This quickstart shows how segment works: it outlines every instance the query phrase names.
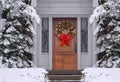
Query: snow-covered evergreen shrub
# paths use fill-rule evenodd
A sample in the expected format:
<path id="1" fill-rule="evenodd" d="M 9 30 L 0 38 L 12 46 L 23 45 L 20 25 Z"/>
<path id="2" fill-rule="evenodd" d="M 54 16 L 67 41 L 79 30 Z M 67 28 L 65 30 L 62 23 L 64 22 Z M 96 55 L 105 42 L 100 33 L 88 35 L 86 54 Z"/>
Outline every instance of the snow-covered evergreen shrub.
<path id="1" fill-rule="evenodd" d="M 91 16 L 90 19 L 91 24 L 94 20 L 98 21 L 96 23 L 95 33 L 97 37 L 97 48 L 98 46 L 97 54 L 104 52 L 104 56 L 105 55 L 98 63 L 97 66 L 100 67 L 105 67 L 109 68 L 114 67 L 118 67 L 119 69 L 120 65 L 120 0 L 104 0 L 103 1 L 105 1 L 104 3 L 102 2 L 99 6 L 95 8 L 94 12 Z M 101 2 L 102 0 L 98 0 Z"/>
<path id="2" fill-rule="evenodd" d="M 108 1 L 109 0 L 98 0 L 99 5 L 101 5 Z"/>
<path id="3" fill-rule="evenodd" d="M 0 0 L 2 7 L 2 11 L 1 16 L 4 21 L 4 25 L 1 27 L 0 28 L 0 68 L 24 68 L 33 67 L 33 65 L 31 61 L 24 55 L 27 54 L 33 54 L 33 49 L 32 51 L 33 43 L 33 36 L 35 35 L 35 31 L 33 26 L 34 22 L 35 21 L 39 23 L 40 20 L 38 14 L 37 16 L 35 9 L 29 5 L 31 5 L 31 0 Z"/>

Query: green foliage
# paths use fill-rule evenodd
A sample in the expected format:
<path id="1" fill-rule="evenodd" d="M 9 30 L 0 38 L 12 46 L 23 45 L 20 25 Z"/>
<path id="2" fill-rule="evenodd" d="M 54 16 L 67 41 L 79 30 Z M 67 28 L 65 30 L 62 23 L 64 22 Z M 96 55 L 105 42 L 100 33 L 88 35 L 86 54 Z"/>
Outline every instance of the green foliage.
<path id="1" fill-rule="evenodd" d="M 101 5 L 108 1 L 109 0 L 98 0 L 99 5 Z"/>
<path id="2" fill-rule="evenodd" d="M 97 27 L 97 34 L 96 32 L 97 38 L 97 46 L 98 50 L 97 54 L 99 54 L 103 55 L 103 58 L 99 61 L 97 66 L 100 67 L 105 67 L 110 68 L 115 67 L 120 68 L 120 1 L 118 0 L 99 0 L 99 2 L 100 6 L 98 7 L 99 11 L 104 11 L 104 13 L 100 14 L 101 12 L 99 13 L 100 15 L 99 14 L 97 22 L 96 25 L 97 23 L 96 29 Z"/>
<path id="3" fill-rule="evenodd" d="M 25 12 L 25 11 L 29 11 L 31 2 L 31 0 L 5 0 L 5 4 L 2 4 L 3 7 L 1 16 L 4 20 L 4 24 L 2 28 L 0 30 L 1 33 L 0 38 L 0 58 L 2 58 L 2 61 L 0 61 L 3 65 L 4 66 L 0 66 L 0 67 L 17 68 L 15 67 L 20 68 L 24 68 L 33 67 L 33 63 L 26 57 L 26 52 L 28 56 L 28 54 L 32 54 L 34 53 L 30 52 L 32 48 L 33 44 L 32 42 L 33 40 L 33 34 L 31 28 L 33 28 L 33 22 L 31 20 L 31 16 L 27 15 Z"/>
<path id="4" fill-rule="evenodd" d="M 31 5 L 31 0 L 22 0 L 23 2 L 29 5 Z"/>

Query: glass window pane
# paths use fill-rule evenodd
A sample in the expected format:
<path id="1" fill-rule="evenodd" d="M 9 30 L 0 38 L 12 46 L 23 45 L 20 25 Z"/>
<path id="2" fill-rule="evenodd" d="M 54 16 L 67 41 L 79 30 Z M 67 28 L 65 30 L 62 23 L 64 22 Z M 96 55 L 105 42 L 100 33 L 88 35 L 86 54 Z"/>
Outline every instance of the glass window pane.
<path id="1" fill-rule="evenodd" d="M 49 18 L 42 18 L 42 52 L 49 52 Z"/>
<path id="2" fill-rule="evenodd" d="M 81 18 L 81 52 L 88 52 L 88 18 Z"/>

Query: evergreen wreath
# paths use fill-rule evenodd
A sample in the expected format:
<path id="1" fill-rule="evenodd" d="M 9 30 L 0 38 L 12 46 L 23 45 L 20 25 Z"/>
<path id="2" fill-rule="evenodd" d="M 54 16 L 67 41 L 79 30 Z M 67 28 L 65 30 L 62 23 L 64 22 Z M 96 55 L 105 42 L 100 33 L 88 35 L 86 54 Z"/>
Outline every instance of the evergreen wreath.
<path id="1" fill-rule="evenodd" d="M 62 20 L 64 21 L 60 21 L 56 26 L 55 29 L 55 33 L 57 37 L 61 34 L 64 34 L 62 33 L 67 34 L 68 34 L 72 36 L 74 36 L 76 32 L 75 27 L 75 26 L 71 21 L 67 20 Z"/>
<path id="2" fill-rule="evenodd" d="M 64 21 L 60 21 L 56 26 L 55 29 L 55 33 L 57 37 L 61 40 L 61 46 L 65 45 L 69 46 L 70 45 L 69 42 L 71 39 L 75 34 L 76 30 L 75 31 L 75 26 L 71 21 L 67 20 L 62 20 Z"/>

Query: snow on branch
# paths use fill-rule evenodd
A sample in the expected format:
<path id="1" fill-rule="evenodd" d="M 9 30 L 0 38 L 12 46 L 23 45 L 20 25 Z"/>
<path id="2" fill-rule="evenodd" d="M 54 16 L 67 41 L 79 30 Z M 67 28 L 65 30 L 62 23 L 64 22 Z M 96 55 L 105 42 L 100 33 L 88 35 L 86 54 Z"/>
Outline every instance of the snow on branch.
<path id="1" fill-rule="evenodd" d="M 23 13 L 27 15 L 28 16 L 30 16 L 32 21 L 36 20 L 37 23 L 40 23 L 40 19 L 38 15 L 36 14 L 36 10 L 32 7 L 28 5 L 27 6 L 25 9 L 24 11 L 23 9 Z"/>
<path id="2" fill-rule="evenodd" d="M 89 21 L 90 19 L 90 23 L 93 23 L 94 20 L 98 20 L 100 16 L 106 13 L 106 11 L 102 5 L 97 7 L 96 6 L 95 11 L 94 9 L 92 16 L 91 14 Z"/>

